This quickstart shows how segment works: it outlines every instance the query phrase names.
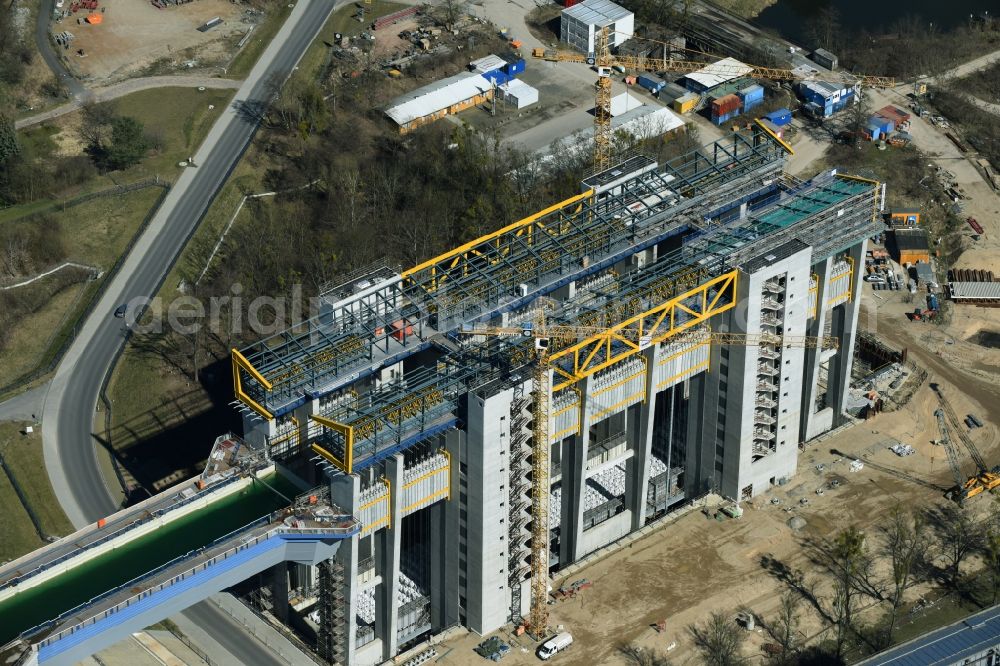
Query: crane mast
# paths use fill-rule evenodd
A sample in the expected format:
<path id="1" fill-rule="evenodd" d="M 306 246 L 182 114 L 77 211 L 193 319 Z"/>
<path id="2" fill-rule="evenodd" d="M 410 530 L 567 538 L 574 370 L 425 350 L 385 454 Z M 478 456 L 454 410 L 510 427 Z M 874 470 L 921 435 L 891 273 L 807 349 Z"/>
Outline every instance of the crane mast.
<path id="1" fill-rule="evenodd" d="M 532 600 L 529 618 L 529 626 L 533 635 L 540 639 L 547 633 L 548 619 L 547 599 L 548 595 L 549 560 L 549 480 L 550 476 L 549 453 L 549 429 L 550 373 L 548 361 L 548 338 L 536 338 L 536 364 L 533 380 L 534 412 L 533 416 L 532 481 L 531 583 Z"/>
<path id="2" fill-rule="evenodd" d="M 595 128 L 595 145 L 594 162 L 595 172 L 599 172 L 610 168 L 612 159 L 612 124 L 611 105 L 612 89 L 611 68 L 614 60 L 610 53 L 608 27 L 602 27 L 595 35 L 595 62 L 598 73 L 598 79 L 596 83 Z"/>

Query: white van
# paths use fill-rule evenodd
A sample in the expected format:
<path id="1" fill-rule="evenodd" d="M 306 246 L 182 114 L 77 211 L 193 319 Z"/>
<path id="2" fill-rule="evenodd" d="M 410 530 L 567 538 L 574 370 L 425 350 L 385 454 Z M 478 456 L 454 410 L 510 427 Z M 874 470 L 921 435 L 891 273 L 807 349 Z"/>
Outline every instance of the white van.
<path id="1" fill-rule="evenodd" d="M 541 645 L 538 649 L 537 653 L 539 658 L 546 661 L 557 653 L 566 649 L 573 643 L 573 638 L 571 634 L 567 632 L 562 632 L 551 638 Z"/>

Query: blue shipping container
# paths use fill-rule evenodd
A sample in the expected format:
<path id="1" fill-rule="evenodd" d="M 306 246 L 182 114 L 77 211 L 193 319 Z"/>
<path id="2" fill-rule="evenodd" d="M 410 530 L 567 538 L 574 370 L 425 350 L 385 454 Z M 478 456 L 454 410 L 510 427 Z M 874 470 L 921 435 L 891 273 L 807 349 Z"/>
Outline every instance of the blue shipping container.
<path id="1" fill-rule="evenodd" d="M 721 125 L 726 122 L 739 115 L 740 111 L 738 109 L 722 115 L 718 117 L 713 117 L 713 122 L 718 125 Z"/>
<path id="2" fill-rule="evenodd" d="M 666 84 L 666 82 L 652 75 L 640 74 L 637 78 L 637 82 L 639 85 L 653 93 L 658 93 Z"/>
<path id="3" fill-rule="evenodd" d="M 765 118 L 775 125 L 780 127 L 791 123 L 792 119 L 791 111 L 786 108 L 782 108 L 765 115 Z"/>
<path id="4" fill-rule="evenodd" d="M 743 111 L 746 112 L 759 105 L 763 104 L 763 99 L 756 99 L 752 100 L 748 99 L 744 100 Z"/>
<path id="5" fill-rule="evenodd" d="M 518 59 L 518 60 L 509 62 L 503 67 L 503 71 L 510 77 L 512 78 L 518 74 L 524 72 L 526 64 L 524 59 Z"/>
<path id="6" fill-rule="evenodd" d="M 764 89 L 759 85 L 752 85 L 738 92 L 739 97 L 745 102 L 763 100 L 764 96 Z"/>
<path id="7" fill-rule="evenodd" d="M 487 72 L 482 74 L 483 77 L 499 86 L 508 82 L 510 77 L 501 70 L 500 69 Z"/>

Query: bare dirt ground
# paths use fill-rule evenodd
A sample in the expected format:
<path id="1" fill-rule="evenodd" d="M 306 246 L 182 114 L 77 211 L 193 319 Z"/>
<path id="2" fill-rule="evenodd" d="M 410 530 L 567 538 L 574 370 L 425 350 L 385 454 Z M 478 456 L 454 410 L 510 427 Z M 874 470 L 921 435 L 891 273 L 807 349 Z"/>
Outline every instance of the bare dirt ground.
<path id="1" fill-rule="evenodd" d="M 100 25 L 77 24 L 77 20 L 87 16 L 87 10 L 79 11 L 53 25 L 53 32 L 70 31 L 75 37 L 66 53 L 71 65 L 83 77 L 95 82 L 110 82 L 142 70 L 164 58 L 177 67 L 188 61 L 197 61 L 199 67 L 226 59 L 232 46 L 229 36 L 246 32 L 248 25 L 240 21 L 244 6 L 224 0 L 199 0 L 181 5 L 169 5 L 164 9 L 157 9 L 147 0 L 106 0 L 100 4 L 106 9 Z M 196 29 L 214 17 L 221 17 L 223 23 L 203 33 Z M 76 56 L 78 49 L 82 49 L 87 57 Z M 68 9 L 70 4 L 68 0 L 64 8 Z"/>

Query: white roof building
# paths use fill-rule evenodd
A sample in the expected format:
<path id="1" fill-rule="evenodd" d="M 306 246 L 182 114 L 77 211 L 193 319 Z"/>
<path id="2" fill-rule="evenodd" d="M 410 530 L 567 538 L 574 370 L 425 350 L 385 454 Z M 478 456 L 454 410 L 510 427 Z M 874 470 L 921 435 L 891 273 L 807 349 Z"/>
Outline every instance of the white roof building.
<path id="1" fill-rule="evenodd" d="M 404 132 L 419 125 L 462 110 L 483 101 L 492 89 L 492 83 L 480 74 L 472 72 L 455 75 L 417 89 L 394 100 L 386 111 L 386 115 L 399 125 Z"/>
<path id="2" fill-rule="evenodd" d="M 503 95 L 504 100 L 508 103 L 513 104 L 515 108 L 520 109 L 537 102 L 539 97 L 539 93 L 537 89 L 529 85 L 518 79 L 511 79 L 510 81 L 499 86 L 499 88 Z"/>
<path id="3" fill-rule="evenodd" d="M 732 80 L 750 75 L 754 71 L 752 67 L 730 57 L 711 64 L 686 76 L 687 81 L 694 83 L 693 89 L 697 92 L 709 90 Z M 689 89 L 693 87 L 689 85 Z"/>
<path id="4" fill-rule="evenodd" d="M 636 109 L 644 105 L 644 101 L 626 92 L 615 96 L 611 100 L 611 114 L 613 118 L 620 116 L 628 112 Z"/>
<path id="5" fill-rule="evenodd" d="M 615 132 L 623 131 L 628 133 L 640 140 L 645 140 L 666 134 L 684 126 L 684 120 L 668 108 L 645 105 L 642 107 L 631 110 L 612 120 L 612 127 Z"/>
<path id="6" fill-rule="evenodd" d="M 634 35 L 634 13 L 608 0 L 586 0 L 561 11 L 560 32 L 560 39 L 579 51 L 589 54 L 595 51 L 595 33 L 602 28 L 609 28 L 609 44 L 613 47 L 621 44 Z"/>

